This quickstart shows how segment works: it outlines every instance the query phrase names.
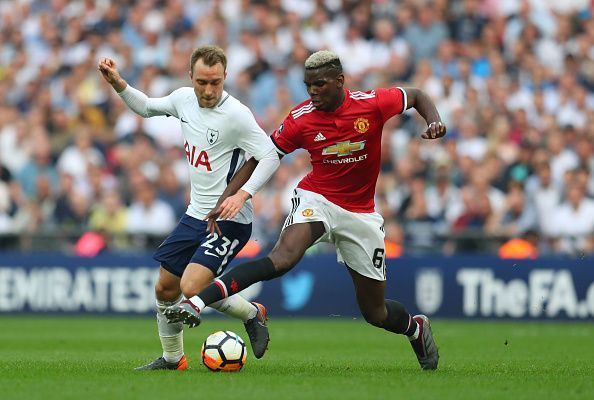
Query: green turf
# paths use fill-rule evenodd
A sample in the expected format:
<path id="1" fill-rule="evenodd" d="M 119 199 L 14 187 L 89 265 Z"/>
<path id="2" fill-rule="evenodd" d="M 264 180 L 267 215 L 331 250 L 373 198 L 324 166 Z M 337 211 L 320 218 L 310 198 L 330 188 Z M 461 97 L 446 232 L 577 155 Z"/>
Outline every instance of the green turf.
<path id="1" fill-rule="evenodd" d="M 594 388 L 594 323 L 545 323 L 432 321 L 441 354 L 440 369 L 436 372 L 421 372 L 406 339 L 369 326 L 360 320 L 335 319 L 313 320 L 271 320 L 272 341 L 269 352 L 263 360 L 256 360 L 249 354 L 246 367 L 238 374 L 211 373 L 199 363 L 199 346 L 207 334 L 219 329 L 233 330 L 247 339 L 242 326 L 234 320 L 208 318 L 200 327 L 186 332 L 185 343 L 191 369 L 185 372 L 170 371 L 134 372 L 133 367 L 152 359 L 160 353 L 154 321 L 148 318 L 18 317 L 0 316 L 0 399 L 185 399 L 393 399 L 397 398 L 416 399 L 574 399 L 591 398 Z"/>

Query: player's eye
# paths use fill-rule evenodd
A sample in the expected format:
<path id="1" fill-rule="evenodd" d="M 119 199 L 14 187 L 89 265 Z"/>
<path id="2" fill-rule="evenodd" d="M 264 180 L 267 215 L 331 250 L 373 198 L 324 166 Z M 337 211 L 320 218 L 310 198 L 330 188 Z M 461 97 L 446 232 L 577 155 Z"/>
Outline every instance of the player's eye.
<path id="1" fill-rule="evenodd" d="M 316 81 L 312 83 L 306 82 L 304 82 L 305 86 L 308 88 L 310 88 L 312 86 L 318 87 L 323 87 L 326 83 L 326 81 L 322 81 L 324 80 L 320 81 Z"/>

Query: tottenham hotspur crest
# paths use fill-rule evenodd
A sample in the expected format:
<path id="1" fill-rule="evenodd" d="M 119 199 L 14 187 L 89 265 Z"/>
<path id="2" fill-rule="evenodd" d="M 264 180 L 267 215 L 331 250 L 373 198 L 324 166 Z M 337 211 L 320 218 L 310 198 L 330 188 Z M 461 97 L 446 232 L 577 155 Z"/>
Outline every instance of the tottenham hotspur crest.
<path id="1" fill-rule="evenodd" d="M 207 131 L 207 139 L 208 143 L 212 145 L 213 144 L 216 142 L 219 136 L 219 131 L 212 129 L 208 128 Z"/>

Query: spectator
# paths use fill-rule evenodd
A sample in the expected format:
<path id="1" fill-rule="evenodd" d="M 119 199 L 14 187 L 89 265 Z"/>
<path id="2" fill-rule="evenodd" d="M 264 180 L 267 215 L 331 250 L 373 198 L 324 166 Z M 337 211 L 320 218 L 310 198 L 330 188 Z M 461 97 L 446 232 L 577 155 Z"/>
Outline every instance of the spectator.
<path id="1" fill-rule="evenodd" d="M 552 237 L 555 227 L 555 221 L 551 217 L 555 212 L 561 200 L 561 189 L 552 181 L 551 170 L 548 163 L 544 162 L 537 166 L 536 175 L 532 181 L 527 183 L 528 196 L 530 197 L 530 202 L 535 206 L 538 229 L 545 237 Z"/>
<path id="2" fill-rule="evenodd" d="M 416 11 L 417 20 L 404 29 L 404 37 L 412 51 L 412 55 L 415 62 L 424 59 L 430 59 L 434 58 L 440 43 L 448 37 L 448 32 L 444 22 L 437 18 L 431 0 L 417 6 Z"/>
<path id="3" fill-rule="evenodd" d="M 518 182 L 512 182 L 507 192 L 504 205 L 495 212 L 487 222 L 486 229 L 489 232 L 507 237 L 515 237 L 521 235 L 530 230 L 536 228 L 536 214 L 530 203 L 526 201 L 523 185 Z"/>
<path id="4" fill-rule="evenodd" d="M 475 41 L 480 37 L 486 21 L 484 17 L 480 15 L 479 4 L 477 0 L 462 0 L 462 9 L 450 22 L 450 27 L 451 37 L 456 41 L 463 44 Z"/>
<path id="5" fill-rule="evenodd" d="M 174 211 L 168 204 L 161 200 L 157 199 L 154 186 L 149 181 L 144 181 L 142 185 L 138 185 L 134 194 L 134 199 L 127 212 L 127 217 L 126 228 L 127 232 L 134 234 L 141 234 L 159 236 L 164 236 L 171 231 L 176 222 Z"/>
<path id="6" fill-rule="evenodd" d="M 582 252 L 592 252 L 594 243 L 593 239 L 594 233 L 594 201 L 586 197 L 584 187 L 577 182 L 571 182 L 568 187 L 566 193 L 566 199 L 555 212 L 552 217 L 555 221 L 553 233 L 556 239 L 555 248 L 559 252 L 576 255 Z"/>
<path id="7" fill-rule="evenodd" d="M 428 201 L 436 201 L 433 199 L 427 199 L 425 192 L 425 177 L 421 174 L 416 174 L 412 180 L 410 185 L 411 191 L 409 196 L 403 203 L 401 209 L 402 221 L 407 235 L 405 235 L 405 247 L 407 251 L 412 253 L 420 251 L 426 251 L 433 247 L 435 243 L 434 236 L 436 232 L 434 228 L 435 220 L 428 214 Z"/>
<path id="8" fill-rule="evenodd" d="M 53 2 L 46 7 L 3 7 L 0 12 L 0 163 L 13 177 L 0 183 L 0 224 L 13 232 L 36 232 L 86 228 L 92 203 L 117 189 L 125 204 L 137 203 L 145 185 L 155 186 L 156 196 L 166 201 L 176 216 L 183 212 L 188 193 L 178 189 L 188 178 L 178 126 L 166 117 L 141 120 L 127 112 L 118 98 L 101 86 L 94 67 L 101 56 L 116 58 L 126 79 L 156 97 L 171 91 L 187 79 L 186 59 L 197 44 L 218 42 L 229 55 L 227 90 L 257 112 L 258 122 L 269 132 L 277 128 L 290 105 L 308 98 L 303 81 L 303 63 L 312 51 L 328 48 L 348 55 L 351 87 L 419 85 L 430 93 L 449 129 L 445 141 L 420 145 L 417 134 L 424 127 L 408 115 L 388 123 L 383 135 L 382 172 L 378 181 L 377 204 L 386 221 L 407 208 L 411 210 L 402 225 L 402 236 L 410 240 L 425 213 L 431 220 L 426 237 L 440 250 L 439 236 L 467 236 L 476 243 L 459 243 L 458 248 L 488 250 L 477 241 L 492 243 L 492 232 L 509 232 L 501 217 L 517 222 L 520 203 L 530 204 L 536 213 L 536 229 L 541 245 L 557 234 L 552 217 L 559 207 L 565 185 L 585 188 L 583 203 L 594 194 L 594 156 L 592 151 L 594 116 L 594 65 L 592 54 L 594 23 L 588 1 L 484 0 L 445 1 L 441 0 L 359 2 L 345 1 L 280 1 L 272 2 L 175 0 L 167 2 L 126 1 L 126 7 L 113 0 L 98 2 Z M 255 202 L 254 236 L 264 251 L 274 239 L 286 215 L 290 186 L 310 169 L 307 156 L 284 157 L 283 166 Z M 567 251 L 566 235 L 560 235 L 553 250 Z M 498 220 L 497 229 L 485 230 L 485 219 Z M 417 175 L 425 176 L 423 201 Z"/>
<path id="9" fill-rule="evenodd" d="M 185 197 L 185 187 L 181 184 L 176 176 L 174 171 L 171 166 L 162 166 L 160 172 L 158 186 L 158 198 L 168 204 L 169 206 L 174 212 L 176 219 L 179 219 L 184 215 L 188 205 Z"/>
<path id="10" fill-rule="evenodd" d="M 37 188 L 36 184 L 39 177 L 44 176 L 48 179 L 49 185 L 53 188 L 58 187 L 59 178 L 57 170 L 53 163 L 51 156 L 51 147 L 45 136 L 40 136 L 32 151 L 32 157 L 17 174 L 17 179 L 22 187 L 24 192 L 27 197 L 32 198 L 37 195 Z"/>
<path id="11" fill-rule="evenodd" d="M 125 248 L 128 244 L 125 235 L 127 228 L 127 222 L 126 207 L 121 203 L 121 198 L 118 192 L 113 190 L 109 190 L 104 192 L 99 203 L 91 208 L 89 219 L 89 228 L 94 231 L 102 233 L 108 243 L 108 247 L 119 249 Z"/>
<path id="12" fill-rule="evenodd" d="M 100 166 L 104 164 L 104 158 L 100 151 L 93 146 L 91 133 L 88 126 L 80 126 L 74 139 L 74 143 L 66 147 L 62 152 L 57 161 L 57 168 L 59 172 L 66 173 L 74 177 L 77 185 L 82 185 L 89 179 L 88 170 L 88 165 L 92 164 L 96 166 Z"/>

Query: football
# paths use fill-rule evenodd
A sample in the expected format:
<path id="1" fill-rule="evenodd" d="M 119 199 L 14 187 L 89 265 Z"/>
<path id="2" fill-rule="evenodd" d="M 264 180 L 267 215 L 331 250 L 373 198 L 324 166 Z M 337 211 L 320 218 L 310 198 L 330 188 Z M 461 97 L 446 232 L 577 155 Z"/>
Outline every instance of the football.
<path id="1" fill-rule="evenodd" d="M 230 331 L 217 331 L 206 338 L 201 350 L 202 363 L 211 371 L 235 372 L 240 371 L 246 362 L 247 353 L 245 343 L 241 337 L 235 333 Z"/>

